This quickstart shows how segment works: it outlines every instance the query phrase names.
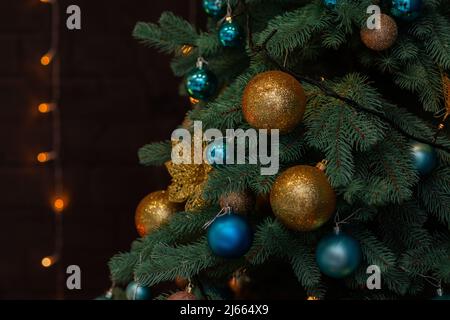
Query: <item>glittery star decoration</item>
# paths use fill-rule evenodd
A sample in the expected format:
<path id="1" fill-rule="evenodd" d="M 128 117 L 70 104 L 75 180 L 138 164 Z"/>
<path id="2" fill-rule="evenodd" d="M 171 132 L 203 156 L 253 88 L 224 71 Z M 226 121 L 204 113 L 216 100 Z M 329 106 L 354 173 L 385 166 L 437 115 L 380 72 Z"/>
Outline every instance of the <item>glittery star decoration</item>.
<path id="1" fill-rule="evenodd" d="M 208 203 L 201 197 L 207 180 L 208 174 L 212 169 L 210 165 L 205 163 L 199 164 L 175 164 L 171 161 L 169 161 L 164 164 L 172 178 L 172 184 L 168 187 L 169 199 L 172 202 L 181 203 L 186 202 L 185 207 L 185 211 L 197 211 L 203 207 Z"/>

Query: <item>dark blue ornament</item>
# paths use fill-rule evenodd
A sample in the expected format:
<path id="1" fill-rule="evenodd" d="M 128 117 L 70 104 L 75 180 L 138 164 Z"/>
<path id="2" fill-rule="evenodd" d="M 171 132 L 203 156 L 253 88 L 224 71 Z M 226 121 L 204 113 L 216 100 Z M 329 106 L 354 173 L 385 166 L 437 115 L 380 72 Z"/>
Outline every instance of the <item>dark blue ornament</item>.
<path id="1" fill-rule="evenodd" d="M 206 155 L 206 159 L 207 163 L 211 165 L 218 164 L 226 164 L 228 159 L 226 144 L 224 140 L 223 139 L 219 139 L 214 141 L 207 146 L 205 151 Z"/>
<path id="2" fill-rule="evenodd" d="M 420 15 L 422 7 L 422 0 L 392 0 L 392 4 L 391 11 L 392 15 L 401 19 L 408 21 L 414 20 L 416 18 Z"/>
<path id="3" fill-rule="evenodd" d="M 415 169 L 422 175 L 427 175 L 432 172 L 437 165 L 438 160 L 437 158 L 437 154 L 435 150 L 432 146 L 426 144 L 415 142 L 412 146 L 412 150 L 413 162 Z"/>
<path id="4" fill-rule="evenodd" d="M 253 241 L 253 233 L 249 224 L 242 216 L 235 214 L 229 214 L 216 218 L 214 221 L 209 227 L 207 234 L 208 243 L 211 250 L 217 256 L 225 258 L 238 258 L 247 253 L 251 246 Z"/>
<path id="5" fill-rule="evenodd" d="M 328 7 L 329 8 L 335 8 L 337 4 L 337 1 L 339 0 L 323 0 L 324 5 Z"/>
<path id="6" fill-rule="evenodd" d="M 126 296 L 128 300 L 151 300 L 151 289 L 148 287 L 143 286 L 138 283 L 134 281 L 133 281 L 128 284 L 128 285 L 126 289 Z"/>
<path id="7" fill-rule="evenodd" d="M 229 21 L 225 20 L 220 27 L 219 32 L 219 40 L 223 47 L 239 47 L 242 45 L 243 41 L 243 35 L 241 29 L 237 23 L 233 21 Z"/>
<path id="8" fill-rule="evenodd" d="M 339 231 L 335 231 L 335 233 L 327 236 L 320 241 L 316 250 L 316 260 L 321 272 L 333 278 L 341 279 L 353 273 L 361 263 L 362 256 L 359 243 L 353 238 Z"/>
<path id="9" fill-rule="evenodd" d="M 205 67 L 197 67 L 188 74 L 186 81 L 186 89 L 191 97 L 200 100 L 206 100 L 210 98 L 215 95 L 218 85 L 218 81 L 215 75 Z"/>
<path id="10" fill-rule="evenodd" d="M 225 14 L 226 4 L 225 0 L 203 0 L 203 7 L 206 13 L 211 16 L 216 17 L 222 16 Z"/>

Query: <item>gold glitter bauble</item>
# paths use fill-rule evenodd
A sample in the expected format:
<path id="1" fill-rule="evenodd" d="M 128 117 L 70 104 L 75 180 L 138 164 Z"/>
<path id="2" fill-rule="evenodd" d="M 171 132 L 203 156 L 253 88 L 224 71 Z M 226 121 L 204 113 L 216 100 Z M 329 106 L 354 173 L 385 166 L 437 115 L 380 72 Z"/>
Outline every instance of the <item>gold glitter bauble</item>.
<path id="1" fill-rule="evenodd" d="M 230 207 L 232 208 L 233 212 L 242 214 L 246 214 L 250 212 L 254 209 L 255 205 L 255 199 L 252 193 L 246 190 L 242 192 L 233 192 L 225 194 L 220 197 L 219 202 L 221 208 Z"/>
<path id="2" fill-rule="evenodd" d="M 382 51 L 387 49 L 391 47 L 395 42 L 397 38 L 398 34 L 398 29 L 395 20 L 389 16 L 385 14 L 380 14 L 380 28 L 371 30 L 365 27 L 361 30 L 360 34 L 362 42 L 370 49 L 377 51 Z"/>
<path id="3" fill-rule="evenodd" d="M 279 71 L 269 71 L 257 75 L 248 83 L 243 94 L 242 105 L 242 109 L 245 120 L 253 127 L 259 129 L 279 129 L 281 133 L 286 133 L 293 130 L 301 121 L 305 112 L 306 102 L 306 97 L 302 86 L 294 77 L 286 73 Z"/>
<path id="4" fill-rule="evenodd" d="M 157 191 L 149 194 L 140 202 L 136 210 L 135 217 L 135 225 L 140 236 L 143 237 L 156 230 L 162 225 L 166 223 L 181 207 L 177 204 L 169 201 L 169 197 L 167 191 Z"/>
<path id="5" fill-rule="evenodd" d="M 335 193 L 328 180 L 324 172 L 315 167 L 300 165 L 289 168 L 277 178 L 271 190 L 270 199 L 272 209 L 276 217 L 285 225 L 291 229 L 299 231 L 309 231 L 317 229 L 329 220 L 335 210 L 336 202 L 336 198 Z"/>

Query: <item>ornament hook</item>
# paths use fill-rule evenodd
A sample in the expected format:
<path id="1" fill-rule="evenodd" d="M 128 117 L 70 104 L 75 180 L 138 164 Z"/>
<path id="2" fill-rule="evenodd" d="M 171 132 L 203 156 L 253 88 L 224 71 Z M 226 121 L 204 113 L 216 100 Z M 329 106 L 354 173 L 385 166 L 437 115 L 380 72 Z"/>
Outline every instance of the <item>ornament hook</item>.
<path id="1" fill-rule="evenodd" d="M 230 206 L 227 206 L 223 208 L 216 214 L 217 215 L 203 225 L 203 229 L 205 229 L 209 228 L 214 221 L 220 217 L 224 216 L 231 213 L 232 209 Z"/>
<path id="2" fill-rule="evenodd" d="M 201 56 L 197 58 L 196 66 L 197 68 L 201 69 L 205 66 L 203 65 L 207 65 L 209 64 L 208 61 Z"/>

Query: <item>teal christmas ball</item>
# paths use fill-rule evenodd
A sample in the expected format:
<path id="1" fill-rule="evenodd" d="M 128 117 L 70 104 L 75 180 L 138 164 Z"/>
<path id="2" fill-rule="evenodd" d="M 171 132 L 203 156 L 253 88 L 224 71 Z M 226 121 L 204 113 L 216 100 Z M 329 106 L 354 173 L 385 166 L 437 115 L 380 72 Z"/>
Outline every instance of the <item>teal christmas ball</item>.
<path id="1" fill-rule="evenodd" d="M 226 164 L 228 159 L 226 144 L 221 138 L 220 140 L 216 140 L 212 142 L 207 146 L 205 150 L 206 156 L 206 160 L 208 164 L 213 165 L 217 164 L 221 165 L 222 164 Z"/>
<path id="2" fill-rule="evenodd" d="M 219 30 L 219 40 L 222 46 L 225 47 L 238 47 L 242 46 L 243 40 L 243 35 L 241 29 L 237 23 L 233 21 L 224 21 L 220 27 Z"/>
<path id="3" fill-rule="evenodd" d="M 391 14 L 396 17 L 408 21 L 414 20 L 416 18 L 420 15 L 422 8 L 423 0 L 392 0 Z"/>
<path id="4" fill-rule="evenodd" d="M 138 283 L 134 281 L 133 281 L 128 284 L 128 285 L 126 289 L 126 296 L 128 300 L 151 300 L 152 298 L 151 294 L 151 290 L 149 287 L 143 286 Z"/>
<path id="5" fill-rule="evenodd" d="M 431 173 L 437 165 L 438 161 L 437 153 L 433 147 L 429 145 L 417 142 L 412 144 L 412 152 L 413 164 L 418 173 L 423 176 Z"/>
<path id="6" fill-rule="evenodd" d="M 225 258 L 237 258 L 241 257 L 249 251 L 253 241 L 253 232 L 250 225 L 245 218 L 239 215 L 231 213 L 217 218 L 214 221 L 208 228 L 207 235 L 208 244 L 212 252 L 217 256 Z"/>
<path id="7" fill-rule="evenodd" d="M 218 81 L 215 75 L 205 67 L 198 68 L 198 67 L 190 72 L 187 76 L 186 81 L 186 89 L 190 97 L 194 98 L 198 100 L 207 100 L 215 95 L 218 87 Z"/>
<path id="8" fill-rule="evenodd" d="M 224 15 L 226 10 L 226 0 L 203 0 L 203 7 L 205 12 L 209 15 L 213 17 L 219 17 Z"/>
<path id="9" fill-rule="evenodd" d="M 337 4 L 337 1 L 339 0 L 323 0 L 324 5 L 328 7 L 329 8 L 335 8 Z"/>
<path id="10" fill-rule="evenodd" d="M 338 279 L 345 278 L 354 272 L 360 264 L 362 259 L 362 255 L 360 246 L 357 240 L 337 230 L 336 232 L 323 238 L 319 243 L 316 249 L 316 261 L 321 272 L 330 277 Z"/>
<path id="11" fill-rule="evenodd" d="M 444 301 L 450 300 L 450 295 L 440 295 L 442 296 L 437 296 L 432 299 L 433 300 L 446 300 Z"/>

